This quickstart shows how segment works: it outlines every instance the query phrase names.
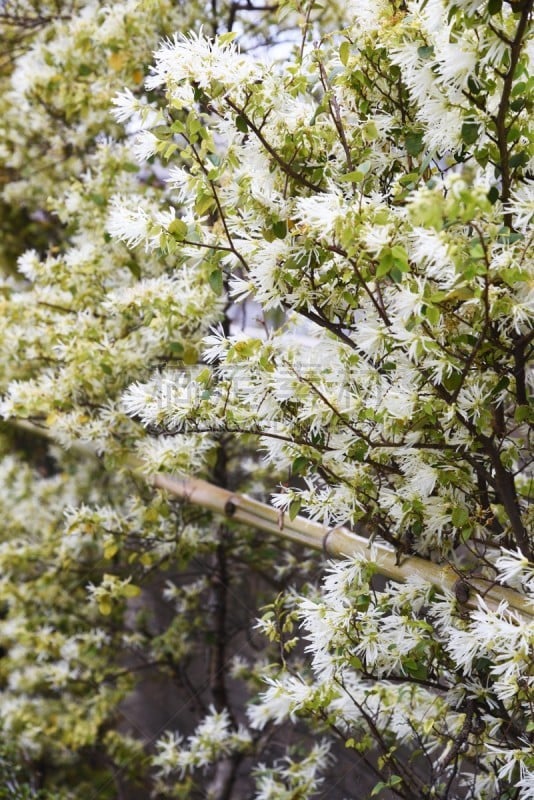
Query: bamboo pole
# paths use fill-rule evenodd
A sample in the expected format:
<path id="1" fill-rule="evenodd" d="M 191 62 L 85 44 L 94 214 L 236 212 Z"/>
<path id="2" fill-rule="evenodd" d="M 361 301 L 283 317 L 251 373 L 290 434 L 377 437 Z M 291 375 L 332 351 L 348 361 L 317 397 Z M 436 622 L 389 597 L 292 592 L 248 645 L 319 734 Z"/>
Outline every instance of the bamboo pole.
<path id="1" fill-rule="evenodd" d="M 298 515 L 292 520 L 266 504 L 244 495 L 229 491 L 198 478 L 177 479 L 167 475 L 156 475 L 152 481 L 154 486 L 195 505 L 225 516 L 235 521 L 296 542 L 335 557 L 359 555 L 370 558 L 370 545 L 368 539 L 343 527 L 338 527 L 328 530 L 320 524 Z M 401 582 L 415 576 L 433 584 L 439 589 L 451 591 L 456 595 L 460 604 L 469 608 L 477 607 L 476 597 L 480 595 L 491 610 L 496 610 L 502 602 L 507 603 L 510 610 L 531 623 L 534 617 L 534 605 L 527 597 L 512 589 L 480 580 L 463 578 L 449 565 L 439 565 L 417 556 L 406 557 L 399 564 L 396 552 L 387 545 L 374 542 L 373 560 L 377 563 L 377 572 L 387 578 Z"/>
<path id="2" fill-rule="evenodd" d="M 329 530 L 320 524 L 300 516 L 290 519 L 271 506 L 242 494 L 235 493 L 198 478 L 179 479 L 169 475 L 159 474 L 150 479 L 143 474 L 141 462 L 132 455 L 126 464 L 132 472 L 141 473 L 144 479 L 172 495 L 195 505 L 225 516 L 235 521 L 280 537 L 289 539 L 333 557 L 371 556 L 369 539 L 342 527 L 337 527 Z M 379 574 L 394 581 L 403 582 L 412 577 L 418 577 L 432 584 L 438 589 L 451 591 L 455 594 L 460 605 L 466 608 L 477 608 L 477 597 L 481 597 L 490 609 L 497 610 L 504 601 L 510 610 L 529 624 L 534 621 L 534 604 L 529 598 L 513 589 L 474 578 L 463 578 L 448 564 L 440 565 L 417 556 L 407 556 L 399 560 L 396 551 L 385 543 L 373 542 L 373 558 Z M 52 439 L 51 431 L 27 421 L 11 422 L 17 427 L 34 433 L 39 436 Z M 88 445 L 80 445 L 75 448 L 85 455 L 97 456 Z"/>

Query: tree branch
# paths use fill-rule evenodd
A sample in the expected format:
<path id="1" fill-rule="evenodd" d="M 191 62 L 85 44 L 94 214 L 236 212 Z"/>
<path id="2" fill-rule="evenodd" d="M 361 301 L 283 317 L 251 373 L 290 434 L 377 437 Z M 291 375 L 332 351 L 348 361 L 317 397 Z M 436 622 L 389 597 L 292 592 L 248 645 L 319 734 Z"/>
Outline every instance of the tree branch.
<path id="1" fill-rule="evenodd" d="M 510 49 L 510 64 L 503 81 L 503 88 L 498 110 L 494 119 L 497 131 L 497 142 L 500 158 L 500 167 L 502 179 L 501 200 L 504 206 L 509 200 L 511 189 L 510 154 L 507 141 L 508 127 L 506 123 L 515 70 L 520 56 L 524 35 L 528 28 L 529 18 L 534 4 L 534 0 L 527 0 L 516 6 L 513 11 L 521 10 L 521 16 Z M 503 220 L 508 229 L 512 227 L 512 216 L 510 212 L 505 212 Z"/>

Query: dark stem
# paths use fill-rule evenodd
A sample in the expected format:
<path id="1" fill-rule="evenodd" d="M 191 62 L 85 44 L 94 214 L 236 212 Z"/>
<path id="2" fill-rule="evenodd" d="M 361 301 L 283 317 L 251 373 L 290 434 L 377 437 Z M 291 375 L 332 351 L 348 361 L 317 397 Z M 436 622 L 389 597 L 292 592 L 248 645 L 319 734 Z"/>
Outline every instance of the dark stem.
<path id="1" fill-rule="evenodd" d="M 250 129 L 256 136 L 266 150 L 281 168 L 283 172 L 300 184 L 307 187 L 314 192 L 323 193 L 324 189 L 320 186 L 310 181 L 300 173 L 293 169 L 291 165 L 287 163 L 267 140 L 259 128 L 246 113 L 244 109 L 240 109 L 233 101 L 227 98 L 226 101 L 230 108 L 243 118 Z"/>
<path id="2" fill-rule="evenodd" d="M 534 1 L 529 0 L 521 5 L 521 16 L 510 49 L 510 64 L 503 81 L 503 88 L 495 123 L 497 131 L 497 142 L 500 158 L 500 166 L 502 180 L 501 199 L 503 205 L 509 201 L 511 189 L 510 151 L 508 149 L 507 135 L 508 133 L 507 118 L 515 70 L 517 66 Z M 503 219 L 506 226 L 512 229 L 512 216 L 511 212 L 505 212 Z"/>

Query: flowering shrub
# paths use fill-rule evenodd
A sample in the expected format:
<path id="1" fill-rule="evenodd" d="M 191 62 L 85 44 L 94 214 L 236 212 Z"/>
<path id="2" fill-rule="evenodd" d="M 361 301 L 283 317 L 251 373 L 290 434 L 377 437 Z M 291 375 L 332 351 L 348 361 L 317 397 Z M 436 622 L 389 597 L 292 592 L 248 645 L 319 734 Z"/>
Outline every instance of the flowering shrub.
<path id="1" fill-rule="evenodd" d="M 43 4 L 8 3 L 0 18 L 13 54 L 2 67 L 2 201 L 6 207 L 0 330 L 3 433 L 3 599 L 0 723 L 43 784 L 72 797 L 141 790 L 156 797 L 338 797 L 534 798 L 533 726 L 534 566 L 531 453 L 532 257 L 532 0 L 386 0 L 343 3 L 213 4 L 209 16 L 202 4 L 130 1 L 115 5 L 71 2 L 61 14 Z M 300 513 L 331 528 L 342 524 L 370 538 L 368 557 L 345 558 L 318 575 L 319 558 L 184 507 L 143 485 L 138 473 L 208 476 L 218 485 L 272 499 L 281 527 Z M 144 669 L 153 683 L 162 678 L 195 704 L 181 720 L 181 699 L 145 734 L 143 716 L 129 719 Z M 420 572 L 401 584 L 383 581 L 375 543 L 387 544 L 408 567 L 411 555 L 454 571 L 458 579 L 451 593 Z M 494 586 L 508 586 L 522 598 L 522 613 L 487 600 Z M 370 774 L 369 788 L 338 784 L 335 763 Z M 39 428 L 56 444 L 37 446 Z M 275 738 L 297 725 L 298 737 Z"/>

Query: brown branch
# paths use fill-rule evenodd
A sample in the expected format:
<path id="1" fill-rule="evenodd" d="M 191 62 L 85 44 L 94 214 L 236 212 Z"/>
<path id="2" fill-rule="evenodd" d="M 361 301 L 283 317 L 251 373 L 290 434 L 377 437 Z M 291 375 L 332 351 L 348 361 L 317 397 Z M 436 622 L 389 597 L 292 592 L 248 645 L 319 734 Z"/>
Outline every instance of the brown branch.
<path id="1" fill-rule="evenodd" d="M 494 119 L 497 132 L 497 141 L 500 158 L 500 166 L 502 181 L 501 200 L 504 205 L 509 201 L 511 189 L 510 156 L 507 139 L 508 127 L 506 123 L 513 83 L 514 75 L 522 48 L 524 36 L 527 30 L 534 0 L 527 0 L 516 6 L 515 10 L 521 10 L 521 16 L 510 49 L 510 63 L 508 69 L 503 78 L 503 89 L 497 114 Z M 512 215 L 509 211 L 504 214 L 503 220 L 506 226 L 512 229 Z"/>
<path id="2" fill-rule="evenodd" d="M 348 171 L 353 171 L 353 164 L 351 154 L 341 116 L 340 108 L 335 95 L 331 94 L 331 88 L 329 85 L 328 80 L 324 66 L 317 56 L 321 81 L 323 88 L 328 99 L 328 105 L 332 119 L 337 130 L 344 152 Z"/>
<path id="3" fill-rule="evenodd" d="M 264 148 L 280 167 L 282 171 L 298 183 L 317 193 L 324 193 L 325 190 L 320 186 L 310 181 L 300 173 L 295 170 L 284 160 L 273 146 L 268 142 L 258 126 L 252 121 L 250 117 L 246 114 L 245 109 L 241 109 L 230 99 L 226 97 L 226 102 L 232 110 L 245 120 L 246 124 L 254 133 Z"/>

